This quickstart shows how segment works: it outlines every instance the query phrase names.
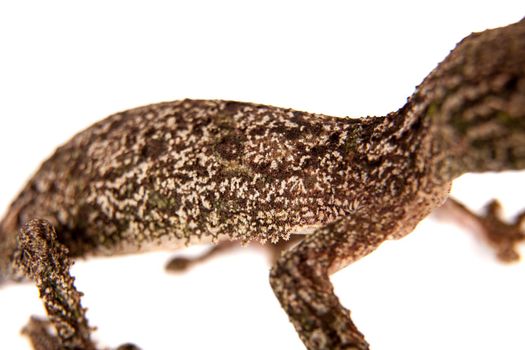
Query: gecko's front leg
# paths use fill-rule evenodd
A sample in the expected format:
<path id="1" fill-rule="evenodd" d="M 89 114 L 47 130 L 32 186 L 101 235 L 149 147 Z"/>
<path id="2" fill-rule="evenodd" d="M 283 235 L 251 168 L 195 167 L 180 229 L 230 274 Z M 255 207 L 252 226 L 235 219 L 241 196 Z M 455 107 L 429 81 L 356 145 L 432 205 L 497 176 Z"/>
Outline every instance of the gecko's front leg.
<path id="1" fill-rule="evenodd" d="M 17 249 L 14 254 L 13 268 L 18 270 L 18 274 L 22 274 L 35 282 L 47 312 L 49 320 L 56 330 L 56 336 L 50 333 L 45 321 L 33 318 L 23 332 L 28 335 L 35 349 L 45 349 L 50 344 L 55 344 L 60 349 L 79 349 L 92 350 L 97 349 L 90 337 L 91 330 L 85 316 L 85 310 L 81 305 L 80 301 L 82 294 L 74 287 L 74 279 L 70 274 L 70 269 L 72 262 L 68 254 L 68 249 L 58 241 L 56 232 L 48 221 L 37 219 L 32 219 L 20 229 L 17 239 Z"/>
<path id="2" fill-rule="evenodd" d="M 45 220 L 33 219 L 23 226 L 20 230 L 17 237 L 17 248 L 13 255 L 12 268 L 15 275 L 23 275 L 35 282 L 48 315 L 48 320 L 32 317 L 28 324 L 22 332 L 28 336 L 35 350 L 95 350 L 96 346 L 90 337 L 92 328 L 88 324 L 85 314 L 86 309 L 81 306 L 81 293 L 74 287 L 74 279 L 70 274 L 70 268 L 72 264 L 68 250 L 63 244 L 58 241 L 56 232 L 52 225 Z M 129 344 L 122 349 L 138 349 Z"/>
<path id="3" fill-rule="evenodd" d="M 295 247 L 285 253 L 277 262 L 271 272 L 270 280 L 273 290 L 297 331 L 305 346 L 310 350 L 363 350 L 370 348 L 364 337 L 351 320 L 349 311 L 342 306 L 334 293 L 332 284 L 329 279 L 330 274 L 373 251 L 387 236 L 392 225 L 382 225 L 365 216 L 357 216 L 350 218 L 344 218 L 330 224 L 316 231 Z"/>

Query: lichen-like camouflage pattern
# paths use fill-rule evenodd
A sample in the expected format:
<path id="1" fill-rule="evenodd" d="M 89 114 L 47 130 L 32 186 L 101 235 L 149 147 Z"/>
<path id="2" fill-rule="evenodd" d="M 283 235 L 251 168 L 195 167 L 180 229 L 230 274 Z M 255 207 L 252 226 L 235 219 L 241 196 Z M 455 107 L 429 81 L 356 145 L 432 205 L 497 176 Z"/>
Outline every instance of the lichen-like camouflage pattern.
<path id="1" fill-rule="evenodd" d="M 446 200 L 453 179 L 466 172 L 496 171 L 525 168 L 525 19 L 513 25 L 469 36 L 429 75 L 401 109 L 383 117 L 354 119 L 332 117 L 255 104 L 226 101 L 188 100 L 155 104 L 112 115 L 75 136 L 44 163 L 12 205 L 0 225 L 0 271 L 4 277 L 30 277 L 36 281 L 61 341 L 43 333 L 41 324 L 34 321 L 27 332 L 36 348 L 44 348 L 42 338 L 63 348 L 95 349 L 80 303 L 80 297 L 69 274 L 70 258 L 94 254 L 114 254 L 143 251 L 156 248 L 172 248 L 191 243 L 227 240 L 276 242 L 294 233 L 309 234 L 302 242 L 282 256 L 272 270 L 271 285 L 307 348 L 312 350 L 368 349 L 368 345 L 350 319 L 348 311 L 340 305 L 328 278 L 329 274 L 369 253 L 385 240 L 405 236 L 423 218 Z M 523 235 L 505 241 L 505 247 L 510 253 Z"/>
<path id="2" fill-rule="evenodd" d="M 246 241 L 254 239 L 275 241 L 294 232 L 310 232 L 315 228 L 373 204 L 380 205 L 385 193 L 393 197 L 417 191 L 417 184 L 406 190 L 405 181 L 413 160 L 407 158 L 403 169 L 374 169 L 371 162 L 371 135 L 386 122 L 381 117 L 360 120 L 311 114 L 292 110 L 238 102 L 185 100 L 142 107 L 113 115 L 77 135 L 46 161 L 10 209 L 19 215 L 15 227 L 33 218 L 45 218 L 56 227 L 62 241 L 75 253 L 82 254 L 100 250 L 112 253 L 120 248 L 138 250 L 143 245 L 163 245 L 171 240 L 175 244 L 227 237 Z M 400 157 L 408 157 L 398 146 L 392 150 Z"/>

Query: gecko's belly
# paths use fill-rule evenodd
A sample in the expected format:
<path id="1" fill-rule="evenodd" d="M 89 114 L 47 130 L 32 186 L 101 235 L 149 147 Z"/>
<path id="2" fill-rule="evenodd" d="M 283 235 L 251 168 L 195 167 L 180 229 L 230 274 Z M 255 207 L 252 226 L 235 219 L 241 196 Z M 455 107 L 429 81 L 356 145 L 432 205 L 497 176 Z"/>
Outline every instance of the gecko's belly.
<path id="1" fill-rule="evenodd" d="M 131 241 L 123 241 L 111 247 L 103 245 L 92 251 L 90 255 L 117 255 L 132 254 L 141 252 L 162 251 L 172 251 L 195 245 L 218 243 L 222 241 L 227 241 L 235 239 L 227 234 L 220 234 L 216 236 L 206 235 L 199 236 L 195 235 L 185 238 L 179 238 L 169 235 L 163 236 L 158 239 L 149 241 L 147 240 L 139 243 Z M 291 229 L 289 233 L 292 235 L 309 235 L 322 226 L 320 223 L 316 225 L 307 225 L 297 226 Z M 284 239 L 289 239 L 286 236 Z"/>

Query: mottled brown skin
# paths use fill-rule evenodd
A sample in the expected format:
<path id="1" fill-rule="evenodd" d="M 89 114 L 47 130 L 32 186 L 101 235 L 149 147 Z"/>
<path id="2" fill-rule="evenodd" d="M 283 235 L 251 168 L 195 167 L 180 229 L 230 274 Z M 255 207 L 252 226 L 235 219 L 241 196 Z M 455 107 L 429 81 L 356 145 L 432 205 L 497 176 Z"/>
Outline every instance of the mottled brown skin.
<path id="1" fill-rule="evenodd" d="M 301 242 L 281 255 L 271 271 L 270 281 L 274 291 L 306 347 L 311 350 L 366 349 L 370 347 L 334 294 L 329 275 L 374 250 L 385 240 L 400 238 L 412 231 L 417 223 L 447 199 L 452 180 L 466 172 L 499 171 L 525 168 L 525 20 L 513 25 L 468 36 L 424 81 L 402 109 L 383 117 L 355 119 L 324 116 L 275 107 L 236 102 L 188 100 L 151 105 L 115 114 L 76 135 L 44 163 L 12 205 L 0 225 L 0 271 L 4 279 L 30 278 L 35 281 L 57 335 L 50 334 L 48 321 L 33 319 L 25 329 L 36 349 L 96 349 L 69 270 L 72 259 L 85 256 L 145 251 L 156 247 L 171 248 L 199 242 L 233 240 L 284 241 L 293 233 L 307 234 Z M 518 222 L 510 226 L 517 234 L 504 235 L 500 244 L 512 250 L 524 238 Z M 134 348 L 129 343 L 121 348 Z"/>

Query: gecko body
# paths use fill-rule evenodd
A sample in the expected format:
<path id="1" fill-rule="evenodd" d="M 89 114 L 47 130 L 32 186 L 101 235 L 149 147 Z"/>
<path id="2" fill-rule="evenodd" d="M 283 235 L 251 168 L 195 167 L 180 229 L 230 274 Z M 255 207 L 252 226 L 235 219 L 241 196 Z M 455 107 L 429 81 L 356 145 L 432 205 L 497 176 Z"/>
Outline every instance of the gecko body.
<path id="1" fill-rule="evenodd" d="M 368 253 L 385 240 L 400 238 L 412 231 L 416 224 L 447 199 L 453 179 L 466 172 L 498 171 L 525 168 L 525 20 L 517 24 L 468 36 L 423 82 L 402 108 L 383 117 L 340 118 L 262 105 L 230 101 L 186 100 L 149 105 L 112 115 L 74 136 L 45 161 L 10 207 L 0 226 L 0 273 L 4 279 L 30 278 L 36 282 L 58 336 L 41 329 L 41 321 L 32 320 L 26 330 L 37 350 L 52 346 L 63 349 L 96 349 L 69 270 L 73 259 L 91 255 L 111 255 L 159 249 L 171 249 L 195 243 L 235 240 L 243 242 L 287 240 L 291 234 L 305 234 L 304 240 L 281 256 L 271 271 L 271 285 L 307 349 L 368 349 L 368 345 L 336 297 L 327 276 Z M 506 248 L 512 250 L 520 237 L 505 242 Z"/>
<path id="2" fill-rule="evenodd" d="M 157 104 L 115 114 L 80 133 L 60 148 L 42 166 L 11 206 L 10 214 L 0 228 L 14 237 L 20 224 L 34 218 L 44 218 L 57 228 L 59 241 L 66 245 L 73 256 L 96 254 L 113 254 L 143 251 L 157 247 L 176 248 L 184 244 L 215 241 L 223 239 L 273 241 L 287 238 L 294 233 L 310 233 L 316 228 L 357 211 L 369 212 L 390 202 L 389 212 L 416 200 L 417 194 L 424 191 L 426 177 L 415 173 L 413 166 L 416 156 L 417 134 L 403 141 L 413 149 L 392 148 L 392 154 L 374 155 L 374 151 L 384 139 L 376 129 L 389 133 L 393 117 L 357 119 L 332 117 L 273 107 L 229 101 L 184 100 Z M 429 207 L 443 201 L 450 185 L 447 181 L 430 199 Z M 415 222 L 428 213 L 428 209 L 420 213 L 416 210 L 402 210 L 413 214 Z M 431 164 L 429 159 L 420 159 L 421 164 Z"/>

